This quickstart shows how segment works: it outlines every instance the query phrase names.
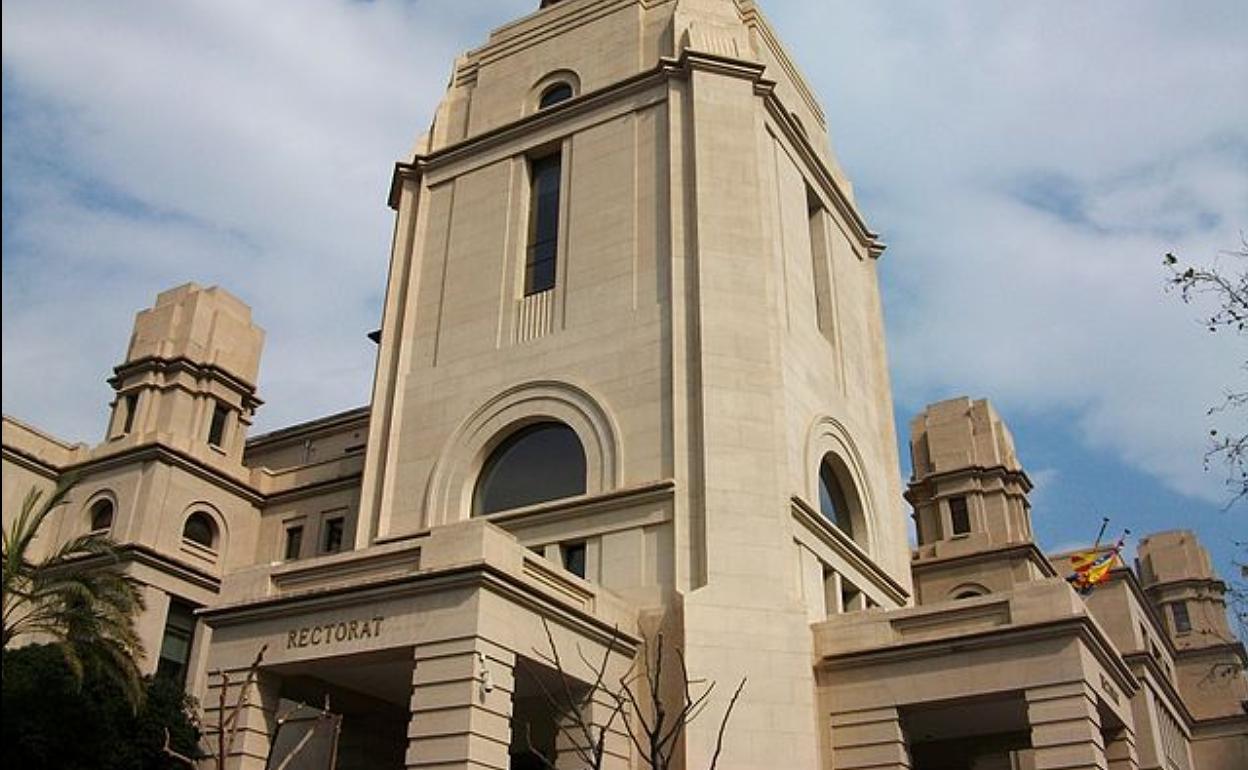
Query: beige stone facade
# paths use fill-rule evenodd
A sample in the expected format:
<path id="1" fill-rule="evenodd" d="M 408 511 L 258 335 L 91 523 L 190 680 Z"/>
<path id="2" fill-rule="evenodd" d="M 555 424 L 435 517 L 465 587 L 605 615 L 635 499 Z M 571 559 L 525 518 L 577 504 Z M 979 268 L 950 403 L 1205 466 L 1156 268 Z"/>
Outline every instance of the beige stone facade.
<path id="1" fill-rule="evenodd" d="M 611 676 L 623 673 L 659 630 L 682 649 L 691 675 L 718 682 L 710 713 L 722 711 L 737 679 L 749 679 L 728 731 L 719 768 L 1150 768 L 1218 770 L 1248 766 L 1244 649 L 1227 629 L 1222 585 L 1191 533 L 1160 533 L 1140 543 L 1141 570 L 1120 569 L 1085 601 L 1032 540 L 1027 478 L 1004 423 L 987 402 L 956 399 L 931 406 L 911 424 L 914 474 L 907 491 L 919 537 L 912 548 L 904 513 L 876 267 L 883 246 L 866 224 L 831 150 L 822 108 L 751 0 L 562 0 L 493 32 L 484 45 L 461 56 L 431 128 L 396 168 L 389 198 L 397 219 L 370 405 L 250 438 L 263 334 L 244 305 L 221 288 L 175 287 L 139 314 L 126 358 L 108 381 L 117 393 L 104 442 L 70 446 L 6 416 L 3 428 L 5 521 L 26 489 L 77 479 L 46 540 L 101 528 L 122 543 L 125 567 L 146 589 L 144 669 L 182 677 L 205 704 L 216 704 L 221 671 L 239 677 L 262 647 L 266 652 L 231 766 L 261 768 L 283 703 L 331 701 L 345 716 L 341 768 L 526 768 L 526 736 L 567 769 L 576 767 L 541 693 L 548 628 L 559 648 L 593 659 L 612 645 Z M 706 768 L 715 749 L 717 720 L 693 721 L 678 753 L 684 768 Z M 623 735 L 611 736 L 606 767 L 644 766 Z M 577 662 L 566 674 L 591 679 Z"/>

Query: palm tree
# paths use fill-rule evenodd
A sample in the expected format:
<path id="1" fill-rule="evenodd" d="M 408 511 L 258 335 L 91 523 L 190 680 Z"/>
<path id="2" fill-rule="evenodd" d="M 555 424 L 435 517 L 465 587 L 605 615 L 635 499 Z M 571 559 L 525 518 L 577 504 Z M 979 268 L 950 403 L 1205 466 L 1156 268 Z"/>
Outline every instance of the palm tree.
<path id="1" fill-rule="evenodd" d="M 3 649 L 25 636 L 50 641 L 60 648 L 68 666 L 80 683 L 85 667 L 92 666 L 117 683 L 135 707 L 142 698 L 143 687 L 136 661 L 144 653 L 134 620 L 143 607 L 142 596 L 134 582 L 109 564 L 118 562 L 117 543 L 103 534 L 93 533 L 72 538 L 36 561 L 32 556 L 32 544 L 51 512 L 62 502 L 73 481 L 62 481 L 45 500 L 42 492 L 34 488 L 28 493 L 15 520 L 3 533 Z"/>

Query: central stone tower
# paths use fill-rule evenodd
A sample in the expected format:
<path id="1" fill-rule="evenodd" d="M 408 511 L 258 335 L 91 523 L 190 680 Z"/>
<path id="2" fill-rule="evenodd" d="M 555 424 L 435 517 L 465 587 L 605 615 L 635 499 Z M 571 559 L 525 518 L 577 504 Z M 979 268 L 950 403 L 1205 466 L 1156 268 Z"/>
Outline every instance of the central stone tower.
<path id="1" fill-rule="evenodd" d="M 566 543 L 545 553 L 631 602 L 684 649 L 691 675 L 719 681 L 724 701 L 739 678 L 750 677 L 720 767 L 816 767 L 822 750 L 815 719 L 810 623 L 834 612 L 909 604 L 910 576 L 876 266 L 883 248 L 856 208 L 851 187 L 830 151 L 824 112 L 771 29 L 751 0 L 561 0 L 495 31 L 486 44 L 459 57 L 431 128 L 396 168 L 389 200 L 397 214 L 356 543 L 362 548 L 480 516 Z M 704 767 L 715 745 L 715 718 L 694 722 L 684 750 L 690 767 Z"/>

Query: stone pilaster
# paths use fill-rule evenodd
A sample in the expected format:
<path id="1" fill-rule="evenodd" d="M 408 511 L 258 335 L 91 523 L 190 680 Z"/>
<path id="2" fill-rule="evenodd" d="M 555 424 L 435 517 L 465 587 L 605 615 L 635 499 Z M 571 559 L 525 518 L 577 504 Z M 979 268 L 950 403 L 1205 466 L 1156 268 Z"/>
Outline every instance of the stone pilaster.
<path id="1" fill-rule="evenodd" d="M 511 652 L 480 637 L 470 637 L 416 646 L 411 700 L 406 767 L 439 770 L 507 770 L 510 763 L 509 754 L 515 657 Z"/>
<path id="2" fill-rule="evenodd" d="M 204 715 L 203 745 L 215 756 L 221 751 L 221 724 L 225 724 L 225 752 L 227 770 L 264 770 L 276 724 L 280 687 L 280 681 L 262 671 L 248 687 L 246 668 L 224 672 L 212 672 L 208 678 L 208 686 L 203 703 Z M 234 736 L 231 744 L 230 737 L 232 731 Z"/>
<path id="3" fill-rule="evenodd" d="M 601 727 L 610 723 L 604 743 L 603 770 L 629 770 L 632 749 L 622 717 L 618 715 L 611 719 L 616 705 L 607 697 L 601 695 L 585 706 L 584 719 L 591 724 L 591 735 L 596 738 Z M 556 737 L 557 763 L 559 767 L 577 768 L 583 765 L 578 749 L 588 745 L 575 726 L 571 715 L 564 715 L 560 720 L 560 724 L 569 730 L 560 729 Z"/>
<path id="4" fill-rule="evenodd" d="M 909 770 L 911 763 L 909 751 L 901 724 L 899 712 L 895 707 L 870 710 L 840 713 L 831 715 L 831 742 L 837 770 L 856 770 L 860 768 L 871 768 L 875 770 Z"/>
<path id="5" fill-rule="evenodd" d="M 1136 748 L 1134 731 L 1125 727 L 1105 736 L 1105 752 L 1109 770 L 1139 770 L 1139 761 Z"/>
<path id="6" fill-rule="evenodd" d="M 1034 688 L 1026 691 L 1028 718 L 1030 724 L 1036 770 L 1108 770 L 1109 766 L 1103 741 L 1095 694 L 1084 682 Z"/>

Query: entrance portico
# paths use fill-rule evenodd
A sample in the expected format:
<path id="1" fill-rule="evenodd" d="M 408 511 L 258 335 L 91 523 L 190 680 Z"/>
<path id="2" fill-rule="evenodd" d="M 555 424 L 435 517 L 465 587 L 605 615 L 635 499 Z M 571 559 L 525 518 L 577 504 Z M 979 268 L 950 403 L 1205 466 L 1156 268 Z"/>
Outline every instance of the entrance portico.
<path id="1" fill-rule="evenodd" d="M 1010 592 L 891 612 L 842 615 L 815 626 L 821 711 L 825 714 L 828 747 L 836 753 L 838 770 L 857 768 L 992 770 L 1137 770 L 1131 698 L 1139 688 L 1079 599 L 1061 579 L 1051 579 L 1017 586 Z"/>
<path id="2" fill-rule="evenodd" d="M 278 716 L 297 702 L 320 706 L 328 695 L 331 710 L 344 715 L 339 768 L 504 768 L 523 766 L 529 748 L 554 756 L 554 706 L 537 700 L 545 690 L 528 680 L 543 668 L 539 657 L 550 652 L 547 629 L 561 653 L 569 678 L 590 677 L 577 650 L 590 660 L 601 660 L 610 645 L 609 668 L 617 679 L 628 667 L 639 646 L 636 614 L 602 589 L 557 568 L 490 523 L 476 520 L 440 528 L 428 535 L 346 554 L 245 572 L 222 588 L 228 600 L 204 613 L 206 652 L 198 667 L 210 741 L 220 720 L 220 685 L 227 680 L 226 717 L 259 650 L 264 649 L 263 663 L 240 714 L 236 741 L 228 753 L 231 769 L 263 768 Z M 613 767 L 628 767 L 626 756 L 615 758 Z"/>

